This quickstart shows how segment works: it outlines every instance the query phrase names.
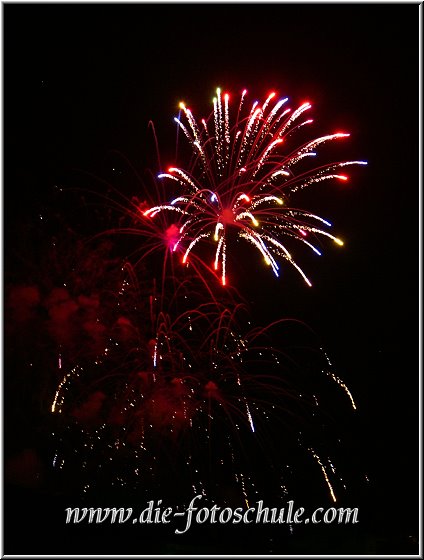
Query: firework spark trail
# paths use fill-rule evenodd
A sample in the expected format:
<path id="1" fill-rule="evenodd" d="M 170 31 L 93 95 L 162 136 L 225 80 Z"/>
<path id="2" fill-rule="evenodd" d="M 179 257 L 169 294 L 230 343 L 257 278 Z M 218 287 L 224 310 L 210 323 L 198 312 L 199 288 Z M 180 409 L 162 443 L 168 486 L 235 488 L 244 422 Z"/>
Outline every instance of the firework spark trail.
<path id="1" fill-rule="evenodd" d="M 314 449 L 310 448 L 309 450 L 313 456 L 315 458 L 321 469 L 325 480 L 329 489 L 330 494 L 333 501 L 334 502 L 338 501 L 337 500 L 337 499 L 330 481 L 325 467 L 317 453 L 316 453 Z"/>
<path id="2" fill-rule="evenodd" d="M 310 220 L 318 220 L 327 227 L 332 227 L 329 222 L 307 211 L 287 207 L 286 202 L 289 195 L 307 186 L 326 180 L 347 181 L 348 177 L 335 172 L 339 168 L 356 165 L 366 165 L 365 161 L 355 160 L 328 164 L 295 174 L 293 170 L 305 157 L 318 155 L 315 150 L 323 144 L 348 137 L 347 133 L 339 132 L 318 137 L 290 151 L 286 147 L 288 138 L 300 128 L 311 123 L 311 119 L 299 121 L 300 116 L 312 107 L 308 101 L 295 110 L 285 109 L 288 98 L 275 101 L 275 92 L 269 95 L 261 107 L 257 100 L 245 116 L 241 115 L 246 90 L 242 93 L 234 126 L 231 122 L 229 95 L 218 88 L 213 103 L 213 111 L 209 118 L 200 120 L 203 126 L 198 125 L 190 109 L 182 102 L 180 108 L 187 122 L 187 127 L 180 117 L 175 119 L 197 156 L 191 170 L 170 167 L 166 173 L 159 174 L 158 178 L 176 182 L 183 192 L 169 203 L 159 204 L 143 212 L 144 217 L 154 218 L 158 213 L 168 211 L 178 213 L 179 234 L 173 248 L 186 245 L 182 262 L 186 263 L 191 252 L 201 240 L 209 240 L 216 244 L 213 268 L 220 271 L 222 284 L 227 286 L 226 267 L 227 246 L 230 230 L 235 230 L 238 237 L 249 241 L 262 255 L 275 274 L 280 275 L 276 257 L 282 257 L 295 268 L 310 287 L 311 282 L 283 245 L 282 238 L 287 237 L 301 242 L 320 256 L 320 251 L 312 244 L 304 239 L 308 234 L 329 238 L 341 246 L 343 242 L 323 229 L 316 227 Z M 210 122 L 214 132 L 209 129 Z"/>
<path id="3" fill-rule="evenodd" d="M 326 374 L 341 387 L 343 388 L 350 400 L 353 409 L 356 410 L 357 408 L 351 392 L 342 379 L 341 379 L 337 376 L 331 371 L 326 371 Z M 321 347 L 321 350 L 323 353 L 327 361 L 328 365 L 329 365 L 331 369 L 333 367 L 331 362 L 326 352 Z"/>
<path id="4" fill-rule="evenodd" d="M 80 376 L 80 369 L 77 365 L 69 372 L 65 373 L 58 385 L 52 402 L 51 409 L 51 413 L 61 413 L 63 404 L 64 404 L 67 385 L 71 381 L 76 377 Z M 61 364 L 59 369 L 63 369 L 62 368 Z"/>

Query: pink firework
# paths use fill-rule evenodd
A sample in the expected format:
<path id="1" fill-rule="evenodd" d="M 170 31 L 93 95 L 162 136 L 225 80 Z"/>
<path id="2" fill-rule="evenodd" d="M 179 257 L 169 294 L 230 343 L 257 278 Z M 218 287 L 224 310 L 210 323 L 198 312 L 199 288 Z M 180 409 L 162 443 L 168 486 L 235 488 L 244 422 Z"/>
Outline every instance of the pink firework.
<path id="1" fill-rule="evenodd" d="M 159 213 L 170 212 L 176 215 L 175 226 L 172 232 L 172 251 L 182 251 L 182 262 L 186 263 L 190 255 L 204 240 L 214 244 L 213 268 L 218 271 L 223 285 L 227 284 L 226 260 L 229 229 L 234 230 L 238 237 L 248 242 L 256 248 L 275 275 L 279 276 L 279 260 L 283 259 L 295 268 L 310 287 L 310 281 L 291 255 L 286 243 L 293 240 L 301 243 L 320 256 L 321 252 L 314 244 L 319 237 L 325 237 L 342 246 L 342 241 L 327 231 L 331 224 L 325 219 L 310 212 L 288 206 L 287 201 L 291 194 L 314 183 L 333 179 L 345 181 L 349 178 L 337 171 L 341 168 L 354 165 L 365 165 L 366 161 L 345 161 L 323 165 L 304 171 L 300 162 L 317 155 L 317 148 L 327 142 L 348 137 L 347 133 L 338 132 L 319 137 L 294 148 L 290 146 L 289 138 L 300 128 L 311 123 L 311 119 L 304 119 L 304 114 L 312 107 L 308 101 L 293 111 L 286 107 L 287 98 L 274 101 L 275 93 L 271 93 L 262 105 L 257 100 L 246 113 L 243 106 L 246 90 L 242 94 L 234 122 L 230 118 L 229 95 L 218 90 L 213 102 L 213 111 L 207 120 L 196 121 L 191 111 L 184 103 L 180 103 L 182 117 L 174 119 L 189 142 L 193 153 L 193 162 L 188 170 L 171 166 L 166 173 L 160 173 L 159 178 L 175 182 L 182 193 L 169 202 L 151 207 L 143 212 L 144 216 L 154 219 Z"/>

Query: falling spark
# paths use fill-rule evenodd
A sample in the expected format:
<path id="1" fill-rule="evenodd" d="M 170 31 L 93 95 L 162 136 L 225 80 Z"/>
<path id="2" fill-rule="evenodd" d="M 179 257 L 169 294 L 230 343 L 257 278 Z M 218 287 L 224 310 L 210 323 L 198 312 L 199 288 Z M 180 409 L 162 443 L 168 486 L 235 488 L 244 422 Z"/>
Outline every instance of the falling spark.
<path id="1" fill-rule="evenodd" d="M 323 475 L 329 489 L 332 500 L 335 502 L 337 501 L 334 491 L 331 484 L 324 465 L 323 464 L 320 458 L 316 452 L 311 448 L 309 448 L 309 450 L 318 463 L 321 468 Z"/>

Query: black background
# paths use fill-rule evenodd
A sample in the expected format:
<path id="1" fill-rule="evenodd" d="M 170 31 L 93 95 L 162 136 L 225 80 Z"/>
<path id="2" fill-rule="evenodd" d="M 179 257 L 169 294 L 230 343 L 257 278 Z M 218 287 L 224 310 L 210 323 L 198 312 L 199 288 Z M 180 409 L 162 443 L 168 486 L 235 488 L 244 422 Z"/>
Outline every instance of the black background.
<path id="1" fill-rule="evenodd" d="M 338 152 L 344 159 L 366 159 L 369 165 L 353 172 L 349 185 L 324 187 L 304 195 L 310 209 L 328 217 L 346 243 L 342 250 L 328 249 L 318 264 L 307 269 L 315 287 L 310 290 L 290 275 L 277 281 L 259 272 L 239 287 L 266 321 L 277 316 L 292 316 L 307 322 L 320 334 L 339 372 L 358 400 L 363 428 L 360 447 L 368 462 L 374 488 L 367 515 L 374 519 L 373 531 L 383 540 L 398 531 L 402 539 L 417 535 L 418 517 L 418 186 L 418 4 L 242 4 L 3 4 L 3 66 L 4 170 L 3 181 L 5 269 L 9 275 L 7 254 L 13 251 L 15 229 L 37 219 L 54 186 L 75 168 L 95 173 L 109 173 L 107 153 L 119 149 L 139 171 L 154 164 L 147 121 L 154 121 L 164 161 L 172 160 L 175 138 L 174 118 L 179 100 L 186 100 L 197 117 L 208 115 L 214 90 L 221 85 L 236 97 L 244 87 L 249 90 L 249 99 L 264 98 L 271 89 L 300 103 L 308 98 L 313 104 L 313 116 L 323 134 L 342 129 L 352 135 Z M 14 524 L 4 536 L 19 554 L 19 541 Z"/>

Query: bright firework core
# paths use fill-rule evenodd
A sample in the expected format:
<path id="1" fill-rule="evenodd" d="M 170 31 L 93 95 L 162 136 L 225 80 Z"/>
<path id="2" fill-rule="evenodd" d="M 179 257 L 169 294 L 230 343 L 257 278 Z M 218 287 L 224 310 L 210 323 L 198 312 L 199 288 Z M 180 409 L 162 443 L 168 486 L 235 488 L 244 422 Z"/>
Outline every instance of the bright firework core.
<path id="1" fill-rule="evenodd" d="M 212 239 L 215 245 L 214 268 L 220 271 L 222 284 L 226 285 L 226 261 L 227 249 L 226 226 L 238 226 L 237 236 L 247 242 L 260 252 L 266 265 L 270 266 L 275 275 L 279 276 L 279 260 L 283 259 L 295 268 L 309 287 L 311 283 L 287 249 L 294 244 L 306 246 L 320 256 L 319 238 L 327 237 L 340 246 L 344 243 L 322 227 L 332 227 L 329 221 L 308 211 L 288 206 L 286 202 L 291 194 L 312 184 L 327 180 L 347 181 L 348 176 L 335 173 L 336 169 L 352 165 L 366 165 L 364 161 L 335 162 L 314 167 L 308 171 L 299 168 L 298 163 L 315 159 L 319 146 L 330 141 L 346 138 L 350 134 L 338 132 L 316 138 L 299 146 L 291 146 L 293 137 L 299 129 L 312 123 L 312 119 L 303 120 L 303 114 L 312 107 L 308 101 L 293 111 L 287 106 L 288 97 L 274 102 L 275 93 L 270 94 L 262 105 L 256 100 L 249 111 L 244 110 L 243 103 L 247 91 L 243 91 L 234 121 L 230 117 L 229 95 L 218 89 L 209 118 L 198 123 L 184 103 L 179 104 L 186 121 L 175 118 L 176 123 L 190 143 L 193 153 L 193 165 L 187 169 L 172 167 L 165 173 L 160 173 L 159 178 L 177 182 L 182 194 L 169 203 L 156 206 L 145 211 L 144 215 L 153 218 L 161 211 L 177 213 L 180 220 L 178 233 L 173 227 L 171 236 L 166 233 L 174 251 L 179 247 L 185 250 L 182 262 L 186 263 L 191 252 Z"/>
<path id="2" fill-rule="evenodd" d="M 165 238 L 167 245 L 171 248 L 173 248 L 178 240 L 179 236 L 179 229 L 175 224 L 171 224 L 167 229 L 165 232 Z"/>
<path id="3" fill-rule="evenodd" d="M 235 224 L 235 218 L 233 210 L 230 208 L 224 208 L 218 219 L 219 219 L 219 221 L 226 225 Z"/>

